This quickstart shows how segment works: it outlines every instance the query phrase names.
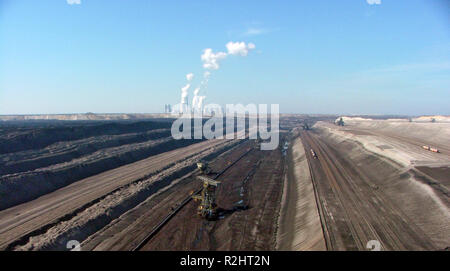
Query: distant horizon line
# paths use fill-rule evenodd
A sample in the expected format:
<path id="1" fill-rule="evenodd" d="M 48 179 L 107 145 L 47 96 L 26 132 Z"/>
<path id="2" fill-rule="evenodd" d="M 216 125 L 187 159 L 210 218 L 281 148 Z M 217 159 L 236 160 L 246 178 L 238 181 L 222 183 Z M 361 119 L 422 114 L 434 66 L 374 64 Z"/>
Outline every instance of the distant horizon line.
<path id="1" fill-rule="evenodd" d="M 166 113 L 162 112 L 154 113 L 129 113 L 125 112 L 111 113 L 112 112 L 102 113 L 87 112 L 83 113 L 27 113 L 5 114 L 0 114 L 0 117 L 26 116 L 51 116 L 64 115 L 68 116 L 73 115 L 170 115 L 173 113 Z M 426 117 L 437 116 L 450 117 L 450 115 L 444 114 L 422 114 L 416 115 L 400 114 L 396 114 L 388 113 L 384 114 L 377 113 L 379 114 L 363 113 L 349 113 L 345 114 L 333 113 L 280 113 L 280 115 L 311 115 L 334 116 L 386 116 L 409 117 Z"/>

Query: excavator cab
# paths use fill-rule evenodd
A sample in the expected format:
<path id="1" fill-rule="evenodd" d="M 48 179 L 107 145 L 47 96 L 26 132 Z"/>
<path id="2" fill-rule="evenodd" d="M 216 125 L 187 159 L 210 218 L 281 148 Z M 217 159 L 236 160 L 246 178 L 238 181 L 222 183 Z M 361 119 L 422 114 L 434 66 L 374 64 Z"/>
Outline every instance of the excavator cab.
<path id="1" fill-rule="evenodd" d="M 202 161 L 198 161 L 200 162 L 197 162 L 197 167 L 201 172 L 201 173 L 205 174 L 209 174 L 211 170 L 210 169 L 207 162 Z"/>

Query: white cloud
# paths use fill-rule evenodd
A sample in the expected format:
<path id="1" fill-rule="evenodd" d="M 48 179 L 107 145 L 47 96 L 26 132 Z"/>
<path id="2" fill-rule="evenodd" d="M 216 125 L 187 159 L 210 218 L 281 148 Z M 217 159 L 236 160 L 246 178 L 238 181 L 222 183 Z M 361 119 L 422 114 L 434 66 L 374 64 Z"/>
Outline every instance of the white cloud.
<path id="1" fill-rule="evenodd" d="M 190 73 L 186 75 L 186 79 L 189 81 L 191 81 L 193 79 L 194 75 L 193 73 Z"/>
<path id="2" fill-rule="evenodd" d="M 369 5 L 375 5 L 373 4 L 380 5 L 381 4 L 381 0 L 366 0 Z"/>
<path id="3" fill-rule="evenodd" d="M 69 5 L 71 5 L 75 4 L 80 5 L 81 4 L 81 0 L 66 0 Z"/>
<path id="4" fill-rule="evenodd" d="M 209 69 L 216 70 L 219 68 L 219 60 L 226 58 L 227 54 L 223 52 L 214 53 L 211 48 L 207 48 L 201 56 L 201 60 L 203 61 L 203 66 L 205 69 Z"/>
<path id="5" fill-rule="evenodd" d="M 226 45 L 228 52 L 228 54 L 235 55 L 247 56 L 249 51 L 255 48 L 255 45 L 252 43 L 245 44 L 245 42 L 228 42 Z"/>
<path id="6" fill-rule="evenodd" d="M 203 67 L 206 69 L 216 70 L 219 69 L 219 61 L 227 57 L 227 55 L 236 55 L 247 56 L 249 51 L 255 49 L 255 44 L 251 43 L 246 44 L 245 42 L 229 42 L 225 45 L 229 53 L 220 52 L 214 53 L 211 48 L 206 48 L 201 56 L 201 60 L 203 61 Z M 205 73 L 205 77 L 209 76 L 209 73 L 207 76 Z"/>

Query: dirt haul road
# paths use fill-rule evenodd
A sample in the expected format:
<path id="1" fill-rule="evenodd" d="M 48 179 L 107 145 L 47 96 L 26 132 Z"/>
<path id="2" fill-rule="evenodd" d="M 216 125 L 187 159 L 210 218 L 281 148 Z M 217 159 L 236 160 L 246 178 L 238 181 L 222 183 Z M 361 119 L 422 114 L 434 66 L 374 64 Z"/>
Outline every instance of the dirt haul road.
<path id="1" fill-rule="evenodd" d="M 198 202 L 191 201 L 183 208 L 150 240 L 140 250 L 267 250 L 274 249 L 274 244 L 279 201 L 281 197 L 282 169 L 282 162 L 280 150 L 275 150 L 268 153 L 260 150 L 253 142 L 248 141 L 223 154 L 210 163 L 213 176 L 241 157 L 242 157 L 218 178 L 222 183 L 218 189 L 217 200 L 222 216 L 216 221 L 207 221 L 197 216 Z M 193 191 L 201 187 L 201 183 L 195 176 L 196 174 L 182 178 L 166 190 L 149 198 L 140 205 L 118 218 L 109 225 L 86 240 L 81 244 L 82 250 L 129 250 L 136 246 L 174 207 Z"/>
<path id="2" fill-rule="evenodd" d="M 439 249 L 424 231 L 408 215 L 403 212 L 404 208 L 396 204 L 384 192 L 386 187 L 379 187 L 374 178 L 369 177 L 370 172 L 366 172 L 359 169 L 360 165 L 355 164 L 328 142 L 323 141 L 316 134 L 309 132 L 303 132 L 302 137 L 312 169 L 313 179 L 317 188 L 323 213 L 323 220 L 325 224 L 325 237 L 328 249 L 335 250 L 367 250 L 367 243 L 371 240 L 380 241 L 383 250 L 432 250 Z M 312 157 L 310 149 L 315 151 L 317 158 Z"/>
<path id="3" fill-rule="evenodd" d="M 193 191 L 197 190 L 203 185 L 196 177 L 200 172 L 193 172 L 192 174 L 181 178 L 170 186 L 151 197 L 138 206 L 129 211 L 114 221 L 109 225 L 86 240 L 81 245 L 84 250 L 131 250 L 144 239 L 147 234 L 181 202 Z M 188 249 L 190 245 L 185 238 L 178 238 L 181 231 L 190 232 L 196 227 L 198 222 L 203 220 L 196 216 L 196 210 L 198 203 L 191 201 L 172 219 L 177 220 L 182 216 L 181 223 L 175 223 L 177 234 L 166 234 L 167 230 L 166 226 L 152 239 L 147 242 L 146 246 L 152 244 L 161 235 L 165 236 L 163 240 L 171 244 L 164 248 L 164 250 Z M 246 141 L 221 155 L 207 166 L 212 170 L 211 177 L 218 173 L 229 162 L 246 153 L 251 145 L 251 141 Z M 198 243 L 194 249 L 201 245 L 205 249 L 204 244 Z M 188 218 L 185 217 L 186 212 L 192 215 Z M 174 246 L 174 241 L 179 247 Z M 248 159 L 245 155 L 243 159 Z M 185 227 L 186 223 L 190 226 Z M 172 224 L 171 220 L 168 224 Z"/>
<path id="4" fill-rule="evenodd" d="M 58 222 L 62 217 L 88 205 L 96 200 L 113 191 L 128 184 L 140 179 L 145 178 L 159 171 L 193 155 L 202 151 L 213 148 L 225 143 L 230 140 L 209 140 L 161 154 L 130 164 L 84 179 L 34 200 L 2 211 L 0 213 L 0 250 L 6 250 L 10 244 L 19 239 L 41 229 L 47 225 Z"/>
<path id="5" fill-rule="evenodd" d="M 277 216 L 282 187 L 282 163 L 281 154 L 278 149 L 270 152 L 262 151 L 256 147 L 218 179 L 222 182 L 218 189 L 217 196 L 217 201 L 219 208 L 223 209 L 223 215 L 216 221 L 207 221 L 199 217 L 196 213 L 198 203 L 192 201 L 175 217 L 167 224 L 163 231 L 159 232 L 151 241 L 144 246 L 141 250 L 232 250 L 274 250 Z M 227 157 L 214 165 L 217 169 L 222 168 L 242 154 L 248 147 L 243 147 L 232 152 Z"/>

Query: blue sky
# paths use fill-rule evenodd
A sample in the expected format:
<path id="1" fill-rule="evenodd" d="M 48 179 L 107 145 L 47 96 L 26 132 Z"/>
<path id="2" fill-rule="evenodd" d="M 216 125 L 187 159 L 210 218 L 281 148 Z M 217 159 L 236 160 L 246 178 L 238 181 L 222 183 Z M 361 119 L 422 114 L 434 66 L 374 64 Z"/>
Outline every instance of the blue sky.
<path id="1" fill-rule="evenodd" d="M 186 74 L 191 72 L 195 75 L 188 93 L 191 100 L 193 89 L 199 85 L 204 71 L 201 58 L 204 49 L 210 48 L 215 52 L 226 52 L 226 45 L 229 41 L 251 43 L 257 45 L 247 56 L 231 55 L 220 61 L 220 69 L 212 70 L 208 85 L 200 90 L 200 94 L 206 96 L 205 103 L 280 104 L 281 113 L 392 114 L 450 114 L 450 0 L 381 0 L 380 4 L 368 4 L 366 0 L 290 1 L 201 1 L 81 0 L 79 4 L 68 4 L 66 0 L 0 0 L 0 114 L 112 112 L 144 113 L 163 112 L 165 103 L 175 104 L 180 102 L 181 88 L 187 83 Z"/>

